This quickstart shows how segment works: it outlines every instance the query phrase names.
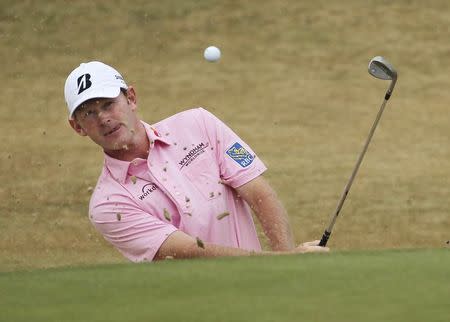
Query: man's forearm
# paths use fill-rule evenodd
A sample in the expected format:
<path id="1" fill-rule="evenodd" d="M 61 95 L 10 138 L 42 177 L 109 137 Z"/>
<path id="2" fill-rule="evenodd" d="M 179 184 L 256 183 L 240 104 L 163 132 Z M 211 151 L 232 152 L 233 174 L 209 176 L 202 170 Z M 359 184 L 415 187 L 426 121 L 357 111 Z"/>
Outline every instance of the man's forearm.
<path id="1" fill-rule="evenodd" d="M 164 258 L 171 257 L 179 259 L 185 259 L 203 257 L 217 257 L 240 256 L 250 256 L 256 252 L 244 250 L 242 249 L 218 245 L 204 242 L 199 242 L 198 239 L 195 243 L 191 242 L 187 244 L 181 249 L 174 251 L 170 251 L 165 254 Z"/>
<path id="2" fill-rule="evenodd" d="M 270 242 L 271 248 L 277 251 L 286 250 L 290 250 L 294 248 L 293 234 L 290 226 L 287 213 L 281 202 L 277 196 L 275 191 L 263 177 L 260 176 L 236 189 L 238 193 L 251 207 L 261 223 L 263 229 Z"/>
<path id="3" fill-rule="evenodd" d="M 294 248 L 293 236 L 287 213 L 285 209 L 279 200 L 274 191 L 272 191 L 262 196 L 261 196 L 253 207 L 255 213 L 261 223 L 264 232 L 268 238 L 272 249 L 277 251 L 284 250 L 290 250 Z"/>
<path id="4" fill-rule="evenodd" d="M 173 232 L 162 245 L 156 254 L 155 259 L 158 260 L 169 258 L 186 259 L 190 258 L 205 257 L 243 256 L 250 256 L 256 253 L 255 252 L 242 249 L 218 245 L 204 242 L 198 238 L 196 239 L 180 231 Z"/>

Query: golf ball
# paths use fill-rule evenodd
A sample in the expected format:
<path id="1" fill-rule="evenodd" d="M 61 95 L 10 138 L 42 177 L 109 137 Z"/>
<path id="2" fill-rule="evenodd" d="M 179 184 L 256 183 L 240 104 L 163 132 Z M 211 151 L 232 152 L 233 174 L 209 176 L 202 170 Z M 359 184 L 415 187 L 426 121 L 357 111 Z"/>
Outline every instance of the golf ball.
<path id="1" fill-rule="evenodd" d="M 221 56 L 221 54 L 220 49 L 214 46 L 210 46 L 206 48 L 204 52 L 204 57 L 207 61 L 211 62 L 215 62 L 219 60 Z"/>

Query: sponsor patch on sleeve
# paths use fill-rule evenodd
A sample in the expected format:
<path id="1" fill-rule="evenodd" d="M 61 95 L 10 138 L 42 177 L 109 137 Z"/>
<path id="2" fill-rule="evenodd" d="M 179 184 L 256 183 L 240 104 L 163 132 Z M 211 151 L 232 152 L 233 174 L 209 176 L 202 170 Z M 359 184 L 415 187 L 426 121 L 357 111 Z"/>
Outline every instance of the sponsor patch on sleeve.
<path id="1" fill-rule="evenodd" d="M 235 161 L 242 167 L 246 167 L 252 163 L 254 159 L 254 156 L 249 153 L 248 151 L 237 142 L 226 151 L 226 153 L 229 157 Z"/>

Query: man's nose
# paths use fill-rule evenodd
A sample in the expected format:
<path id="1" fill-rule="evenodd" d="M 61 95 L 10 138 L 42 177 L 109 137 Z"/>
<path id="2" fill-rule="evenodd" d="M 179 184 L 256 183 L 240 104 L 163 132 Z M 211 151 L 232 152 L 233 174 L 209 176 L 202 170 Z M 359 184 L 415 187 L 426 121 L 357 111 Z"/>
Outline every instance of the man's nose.
<path id="1" fill-rule="evenodd" d="M 98 117 L 100 124 L 105 125 L 111 122 L 110 114 L 106 111 L 101 111 L 98 113 Z"/>

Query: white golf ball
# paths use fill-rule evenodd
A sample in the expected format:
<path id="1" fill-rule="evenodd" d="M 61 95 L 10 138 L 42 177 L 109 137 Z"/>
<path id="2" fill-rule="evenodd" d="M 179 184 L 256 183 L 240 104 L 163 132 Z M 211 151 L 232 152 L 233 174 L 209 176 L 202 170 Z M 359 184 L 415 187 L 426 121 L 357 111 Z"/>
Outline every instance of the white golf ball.
<path id="1" fill-rule="evenodd" d="M 207 61 L 211 62 L 215 62 L 219 60 L 221 56 L 221 54 L 220 49 L 214 46 L 210 46 L 206 48 L 204 52 L 204 57 Z"/>

